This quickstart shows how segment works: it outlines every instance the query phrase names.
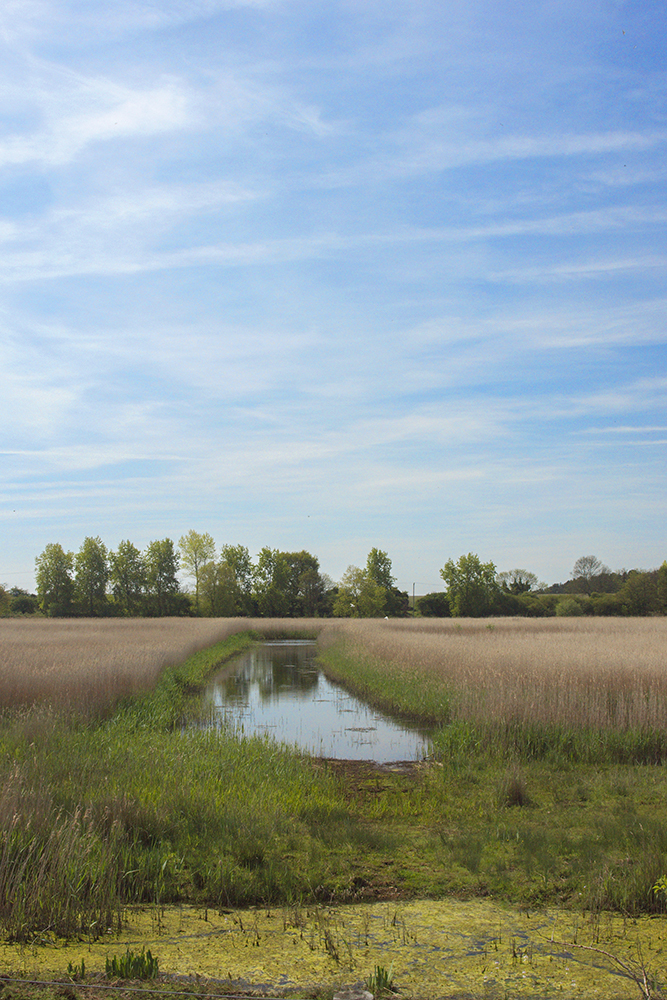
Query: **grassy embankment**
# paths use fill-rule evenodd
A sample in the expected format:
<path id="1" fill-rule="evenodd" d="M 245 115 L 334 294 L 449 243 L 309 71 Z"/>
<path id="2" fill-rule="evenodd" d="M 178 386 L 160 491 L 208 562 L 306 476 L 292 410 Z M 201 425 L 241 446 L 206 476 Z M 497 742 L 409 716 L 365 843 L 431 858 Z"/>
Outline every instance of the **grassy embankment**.
<path id="1" fill-rule="evenodd" d="M 4 690 L 5 711 L 0 729 L 0 917 L 4 931 L 21 939 L 40 931 L 99 933 L 119 919 L 128 903 L 191 901 L 216 906 L 337 899 L 486 894 L 531 905 L 557 901 L 638 911 L 656 906 L 650 886 L 667 868 L 667 834 L 663 826 L 666 781 L 662 764 L 667 756 L 667 685 L 663 665 L 667 630 L 663 621 L 342 622 L 297 624 L 319 632 L 325 669 L 397 714 L 413 715 L 443 727 L 434 740 L 434 761 L 407 773 L 319 766 L 284 746 L 216 731 L 180 730 L 186 697 L 216 665 L 251 640 L 244 627 L 289 631 L 297 622 L 181 623 L 181 648 L 223 640 L 177 665 L 173 633 L 170 658 L 159 643 L 154 656 L 139 655 L 154 623 L 104 624 L 100 648 L 108 651 L 111 634 L 117 639 L 113 669 L 96 650 L 85 623 L 73 623 L 73 651 L 88 668 L 59 679 L 48 667 L 58 632 L 43 622 L 38 670 L 24 670 L 24 708 L 14 686 Z M 56 707 L 60 688 L 66 688 L 67 715 Z"/>

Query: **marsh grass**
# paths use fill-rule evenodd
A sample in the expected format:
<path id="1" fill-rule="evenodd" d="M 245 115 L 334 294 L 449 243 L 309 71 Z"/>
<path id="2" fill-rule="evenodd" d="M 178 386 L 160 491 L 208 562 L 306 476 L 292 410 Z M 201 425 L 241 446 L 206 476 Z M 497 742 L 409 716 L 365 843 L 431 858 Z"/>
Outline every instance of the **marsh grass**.
<path id="1" fill-rule="evenodd" d="M 241 620 L 199 619 L 82 619 L 0 618 L 0 711 L 46 705 L 90 717 L 100 713 L 109 713 L 121 700 L 152 691 L 166 668 L 181 664 L 195 652 L 206 649 L 235 633 L 246 631 L 249 626 Z"/>
<path id="2" fill-rule="evenodd" d="M 667 759 L 667 619 L 583 619 L 498 619 L 493 622 L 469 620 L 360 621 L 325 630 L 320 638 L 325 669 L 332 675 L 387 710 L 412 716 L 443 728 L 434 742 L 439 757 L 466 756 L 485 750 L 492 756 L 613 763 L 658 763 Z"/>

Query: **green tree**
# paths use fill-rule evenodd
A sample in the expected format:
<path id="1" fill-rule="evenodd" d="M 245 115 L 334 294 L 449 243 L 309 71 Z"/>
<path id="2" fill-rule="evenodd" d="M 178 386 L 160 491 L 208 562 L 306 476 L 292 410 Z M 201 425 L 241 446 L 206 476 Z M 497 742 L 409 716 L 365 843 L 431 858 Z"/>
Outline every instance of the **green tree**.
<path id="1" fill-rule="evenodd" d="M 253 584 L 254 568 L 248 548 L 239 544 L 235 545 L 226 544 L 221 547 L 221 561 L 231 568 L 238 590 L 237 605 L 233 613 L 244 616 L 252 616 L 255 612 L 253 593 Z"/>
<path id="2" fill-rule="evenodd" d="M 24 589 L 13 586 L 9 592 L 11 600 L 10 603 L 10 610 L 12 614 L 35 614 L 39 609 L 39 602 L 37 596 L 28 592 Z"/>
<path id="3" fill-rule="evenodd" d="M 107 608 L 106 592 L 109 575 L 108 551 L 100 536 L 85 538 L 79 551 L 75 556 L 74 563 L 75 568 L 74 591 L 76 600 L 81 610 L 87 615 L 91 617 L 103 614 Z"/>
<path id="4" fill-rule="evenodd" d="M 444 592 L 433 592 L 418 598 L 416 602 L 416 607 L 419 614 L 423 617 L 450 617 L 450 612 L 449 603 Z"/>
<path id="5" fill-rule="evenodd" d="M 580 602 L 572 596 L 564 596 L 557 602 L 555 609 L 555 614 L 560 617 L 575 617 L 584 615 L 584 610 Z"/>
<path id="6" fill-rule="evenodd" d="M 403 616 L 408 614 L 410 606 L 410 600 L 407 592 L 400 591 L 395 585 L 395 578 L 392 574 L 392 562 L 387 552 L 373 547 L 367 556 L 366 572 L 371 580 L 385 589 L 385 602 L 383 610 L 383 614 L 387 616 Z"/>
<path id="7" fill-rule="evenodd" d="M 11 609 L 11 599 L 10 594 L 5 585 L 0 584 L 0 616 L 8 616 Z"/>
<path id="8" fill-rule="evenodd" d="M 336 617 L 351 617 L 356 618 L 379 617 L 383 616 L 386 600 L 386 589 L 375 581 L 369 574 L 367 570 L 354 566 L 349 566 L 340 583 L 333 607 L 333 612 Z"/>
<path id="9" fill-rule="evenodd" d="M 319 569 L 319 559 L 305 550 L 297 552 L 284 552 L 280 554 L 283 563 L 287 568 L 285 585 L 287 597 L 287 604 L 286 615 L 291 617 L 316 616 L 325 591 L 325 584 Z"/>
<path id="10" fill-rule="evenodd" d="M 456 564 L 451 558 L 439 572 L 446 584 L 446 595 L 452 616 L 457 617 L 481 617 L 490 613 L 493 601 L 499 589 L 496 577 L 496 567 L 492 562 L 482 563 L 477 555 L 471 553 L 462 555 Z"/>
<path id="11" fill-rule="evenodd" d="M 229 564 L 223 560 L 216 562 L 212 560 L 202 566 L 200 572 L 200 585 L 201 613 L 208 617 L 232 617 L 237 614 L 241 598 L 240 588 L 233 570 Z"/>
<path id="12" fill-rule="evenodd" d="M 665 560 L 657 571 L 656 592 L 656 603 L 658 612 L 663 615 L 667 614 L 667 560 Z"/>
<path id="13" fill-rule="evenodd" d="M 301 614 L 305 617 L 319 617 L 323 611 L 323 603 L 326 590 L 326 582 L 318 568 L 304 569 L 299 578 L 299 595 Z"/>
<path id="14" fill-rule="evenodd" d="M 511 594 L 518 595 L 531 592 L 540 587 L 537 575 L 524 569 L 517 568 L 499 573 L 497 579 L 502 589 Z"/>
<path id="15" fill-rule="evenodd" d="M 119 545 L 117 551 L 109 555 L 110 569 L 109 577 L 114 600 L 125 616 L 139 616 L 143 609 L 143 603 L 146 584 L 146 568 L 143 556 L 136 546 L 128 540 L 122 540 Z"/>
<path id="16" fill-rule="evenodd" d="M 376 584 L 385 588 L 386 591 L 390 591 L 394 585 L 395 579 L 392 575 L 392 563 L 390 558 L 387 553 L 374 547 L 370 551 L 367 557 L 366 571 L 370 579 L 374 580 Z"/>
<path id="17" fill-rule="evenodd" d="M 253 573 L 253 595 L 259 614 L 266 617 L 283 617 L 287 615 L 289 608 L 289 598 L 288 589 L 290 578 L 290 567 L 286 554 L 266 546 L 261 549 Z"/>
<path id="18" fill-rule="evenodd" d="M 634 570 L 629 573 L 628 577 L 619 594 L 624 606 L 626 614 L 633 616 L 645 616 L 659 610 L 658 597 L 658 571 L 648 572 Z"/>
<path id="19" fill-rule="evenodd" d="M 179 555 L 175 550 L 173 541 L 168 538 L 151 542 L 148 546 L 145 553 L 146 577 L 146 589 L 151 613 L 159 617 L 183 611 L 182 602 L 178 601 L 180 587 L 176 575 L 179 568 Z"/>
<path id="20" fill-rule="evenodd" d="M 70 552 L 65 552 L 59 543 L 48 543 L 44 550 L 36 559 L 36 570 L 37 592 L 40 607 L 43 612 L 54 617 L 66 615 L 72 613 L 72 601 L 74 585 L 72 576 L 74 563 L 74 555 Z"/>
<path id="21" fill-rule="evenodd" d="M 211 535 L 207 533 L 201 534 L 191 529 L 187 534 L 181 537 L 179 545 L 182 566 L 195 582 L 195 613 L 199 616 L 199 593 L 201 568 L 207 563 L 211 562 L 215 556 L 215 544 Z"/>

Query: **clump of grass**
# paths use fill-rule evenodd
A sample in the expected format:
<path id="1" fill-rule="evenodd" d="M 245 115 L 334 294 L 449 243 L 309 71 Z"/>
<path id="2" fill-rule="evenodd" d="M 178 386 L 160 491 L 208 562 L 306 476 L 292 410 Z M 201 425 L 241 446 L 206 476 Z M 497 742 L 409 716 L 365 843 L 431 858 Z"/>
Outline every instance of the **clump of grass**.
<path id="1" fill-rule="evenodd" d="M 397 991 L 393 988 L 393 962 L 388 969 L 380 965 L 376 965 L 373 972 L 369 975 L 366 981 L 366 986 L 376 999 L 384 995 L 393 994 Z"/>
<path id="2" fill-rule="evenodd" d="M 155 979 L 159 973 L 159 966 L 158 959 L 153 956 L 150 950 L 143 949 L 138 953 L 134 953 L 128 948 L 125 953 L 119 957 L 115 956 L 106 959 L 105 973 L 108 979 L 147 980 Z"/>
<path id="3" fill-rule="evenodd" d="M 527 790 L 525 778 L 523 774 L 517 769 L 513 769 L 500 783 L 498 797 L 499 805 L 504 808 L 521 807 L 527 806 L 531 804 L 531 800 Z"/>

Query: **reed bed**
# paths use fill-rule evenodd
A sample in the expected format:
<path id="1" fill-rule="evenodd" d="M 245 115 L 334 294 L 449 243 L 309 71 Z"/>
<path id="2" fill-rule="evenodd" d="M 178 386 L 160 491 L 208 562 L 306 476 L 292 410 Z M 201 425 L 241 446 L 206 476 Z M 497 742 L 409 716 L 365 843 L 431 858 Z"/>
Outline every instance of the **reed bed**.
<path id="1" fill-rule="evenodd" d="M 156 619 L 0 619 L 0 711 L 39 704 L 49 704 L 59 708 L 93 713 L 110 709 L 120 700 L 152 689 L 165 668 L 185 660 L 188 656 L 249 627 L 244 620 L 168 618 Z"/>
<path id="2" fill-rule="evenodd" d="M 326 658 L 332 649 L 343 649 L 353 661 L 371 663 L 387 675 L 386 689 L 415 682 L 415 714 L 440 724 L 458 720 L 605 729 L 667 729 L 667 618 L 547 620 L 505 619 L 474 620 L 381 620 L 352 621 L 326 627 L 320 640 Z M 438 690 L 440 708 L 434 711 L 427 698 Z"/>

